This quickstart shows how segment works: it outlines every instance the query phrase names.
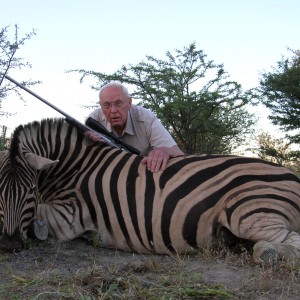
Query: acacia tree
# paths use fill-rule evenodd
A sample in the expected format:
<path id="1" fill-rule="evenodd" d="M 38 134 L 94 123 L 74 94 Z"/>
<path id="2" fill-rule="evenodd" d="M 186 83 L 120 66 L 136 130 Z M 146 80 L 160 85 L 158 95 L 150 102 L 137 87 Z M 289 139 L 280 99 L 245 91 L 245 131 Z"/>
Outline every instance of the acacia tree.
<path id="1" fill-rule="evenodd" d="M 154 111 L 173 136 L 182 149 L 187 153 L 229 153 L 244 141 L 245 135 L 251 131 L 251 127 L 254 123 L 254 118 L 245 108 L 255 96 L 251 91 L 243 92 L 241 85 L 236 82 L 228 80 L 229 75 L 225 72 L 222 64 L 216 64 L 205 55 L 202 50 L 197 50 L 195 42 L 181 50 L 175 50 L 174 54 L 166 52 L 166 61 L 146 55 L 146 60 L 134 65 L 123 66 L 114 73 L 109 75 L 104 73 L 84 70 L 72 70 L 68 72 L 78 72 L 82 75 L 81 83 L 86 76 L 92 76 L 98 81 L 92 88 L 99 89 L 102 84 L 112 80 L 116 80 L 131 85 L 133 89 L 132 97 L 138 99 L 142 105 Z"/>
<path id="2" fill-rule="evenodd" d="M 259 89 L 262 95 L 262 103 L 271 110 L 272 114 L 268 117 L 274 125 L 279 125 L 281 129 L 286 133 L 286 138 L 292 143 L 300 144 L 300 51 L 289 50 L 293 53 L 291 57 L 282 57 L 280 61 L 277 62 L 277 66 L 273 68 L 272 72 L 263 73 L 260 81 L 260 85 Z"/>
<path id="3" fill-rule="evenodd" d="M 31 67 L 31 65 L 22 58 L 16 57 L 16 53 L 25 43 L 25 41 L 30 39 L 36 33 L 33 31 L 27 34 L 23 37 L 19 37 L 19 29 L 17 25 L 15 25 L 13 38 L 10 39 L 8 29 L 9 31 L 9 26 L 0 29 L 0 117 L 7 117 L 11 115 L 10 113 L 1 110 L 1 105 L 3 100 L 11 93 L 17 94 L 20 99 L 23 100 L 22 96 L 19 92 L 17 87 L 9 81 L 5 80 L 5 76 L 10 69 L 21 69 L 25 67 Z M 6 133 L 7 127 L 4 125 L 0 125 L 0 150 L 3 150 L 6 146 Z M 22 82 L 23 85 L 28 86 L 33 85 L 40 82 L 27 80 Z"/>
<path id="4" fill-rule="evenodd" d="M 255 153 L 261 158 L 281 165 L 289 168 L 295 172 L 300 175 L 300 162 L 298 158 L 300 154 L 300 151 L 292 149 L 289 143 L 288 144 L 284 138 L 275 138 L 267 133 L 263 132 L 258 135 L 256 139 L 258 146 L 258 148 L 253 151 Z"/>
<path id="5" fill-rule="evenodd" d="M 28 40 L 34 35 L 35 35 L 35 31 L 30 32 L 23 37 L 19 37 L 19 29 L 17 25 L 15 25 L 13 38 L 10 38 L 8 30 L 9 30 L 9 26 L 0 29 L 0 117 L 9 115 L 8 113 L 1 110 L 1 104 L 4 99 L 11 93 L 15 93 L 23 100 L 22 96 L 19 92 L 17 87 L 13 84 L 7 80 L 5 80 L 5 76 L 9 70 L 14 69 L 21 69 L 25 67 L 31 67 L 31 65 L 22 58 L 16 57 L 16 53 L 25 43 Z M 28 86 L 33 85 L 40 82 L 27 80 L 22 82 L 23 85 Z"/>

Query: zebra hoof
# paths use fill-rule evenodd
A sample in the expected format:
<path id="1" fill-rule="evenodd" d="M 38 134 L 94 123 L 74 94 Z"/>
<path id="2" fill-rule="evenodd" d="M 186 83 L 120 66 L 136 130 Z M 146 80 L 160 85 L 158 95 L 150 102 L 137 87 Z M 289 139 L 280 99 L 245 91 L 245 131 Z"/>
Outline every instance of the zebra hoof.
<path id="1" fill-rule="evenodd" d="M 29 237 L 37 239 L 43 241 L 47 239 L 48 237 L 48 228 L 45 222 L 39 219 L 35 219 L 31 222 L 28 234 Z"/>
<path id="2" fill-rule="evenodd" d="M 255 262 L 262 264 L 266 266 L 274 266 L 277 264 L 278 258 L 278 253 L 276 249 L 270 242 L 264 241 L 259 241 L 254 245 L 253 250 L 253 258 Z"/>

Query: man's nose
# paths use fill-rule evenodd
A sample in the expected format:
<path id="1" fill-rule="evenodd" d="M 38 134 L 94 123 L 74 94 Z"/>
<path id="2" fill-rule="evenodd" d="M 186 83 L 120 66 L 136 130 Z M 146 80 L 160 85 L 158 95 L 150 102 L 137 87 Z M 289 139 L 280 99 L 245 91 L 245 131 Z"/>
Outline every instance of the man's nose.
<path id="1" fill-rule="evenodd" d="M 111 104 L 111 108 L 110 109 L 112 113 L 118 112 L 117 111 L 117 109 L 115 105 L 113 104 Z"/>

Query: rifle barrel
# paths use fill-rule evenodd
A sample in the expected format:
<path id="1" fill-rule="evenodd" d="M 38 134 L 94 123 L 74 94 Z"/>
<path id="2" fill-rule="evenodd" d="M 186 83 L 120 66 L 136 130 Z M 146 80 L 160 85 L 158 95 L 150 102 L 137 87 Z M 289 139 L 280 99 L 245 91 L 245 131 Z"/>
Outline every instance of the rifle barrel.
<path id="1" fill-rule="evenodd" d="M 110 139 L 103 135 L 86 125 L 82 123 L 63 111 L 54 105 L 35 93 L 29 89 L 9 76 L 5 74 L 3 76 L 12 82 L 16 85 L 24 90 L 33 96 L 52 108 L 64 116 L 65 116 L 67 121 L 78 126 L 82 129 L 83 128 L 87 131 L 92 131 L 99 135 L 102 140 L 106 143 L 113 147 L 119 148 L 121 148 L 114 143 L 110 140 Z"/>

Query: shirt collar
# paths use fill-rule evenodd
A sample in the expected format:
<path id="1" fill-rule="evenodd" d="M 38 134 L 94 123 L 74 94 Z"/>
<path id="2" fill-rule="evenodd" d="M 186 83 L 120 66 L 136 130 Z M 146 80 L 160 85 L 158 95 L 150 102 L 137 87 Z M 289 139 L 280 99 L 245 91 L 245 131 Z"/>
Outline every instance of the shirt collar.
<path id="1" fill-rule="evenodd" d="M 123 132 L 123 136 L 125 134 L 134 135 L 134 129 L 131 115 L 129 109 L 126 124 Z M 116 131 L 112 128 L 111 124 L 106 120 L 106 126 L 107 130 L 117 135 Z"/>

